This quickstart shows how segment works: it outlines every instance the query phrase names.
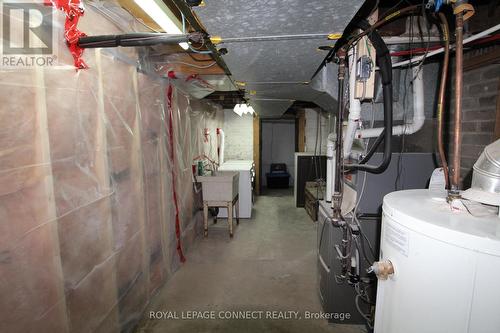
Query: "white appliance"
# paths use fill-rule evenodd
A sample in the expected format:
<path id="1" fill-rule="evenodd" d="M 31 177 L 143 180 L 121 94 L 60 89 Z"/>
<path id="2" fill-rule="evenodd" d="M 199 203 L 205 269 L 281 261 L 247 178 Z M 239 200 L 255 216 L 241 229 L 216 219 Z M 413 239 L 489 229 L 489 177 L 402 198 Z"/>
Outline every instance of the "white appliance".
<path id="1" fill-rule="evenodd" d="M 253 194 L 253 184 L 255 176 L 254 162 L 251 160 L 230 160 L 225 162 L 217 169 L 220 171 L 235 171 L 239 172 L 239 218 L 252 218 Z M 219 212 L 218 217 L 227 218 L 228 215 L 227 208 L 219 208 Z"/>
<path id="2" fill-rule="evenodd" d="M 428 190 L 407 190 L 388 194 L 384 197 L 381 242 L 381 262 L 391 261 L 395 273 L 386 280 L 379 280 L 378 284 L 375 321 L 375 333 L 441 333 L 445 332 L 462 333 L 500 333 L 500 290 L 498 286 L 500 275 L 500 220 L 497 216 L 475 217 L 465 211 L 452 212 L 445 200 L 445 194 Z"/>

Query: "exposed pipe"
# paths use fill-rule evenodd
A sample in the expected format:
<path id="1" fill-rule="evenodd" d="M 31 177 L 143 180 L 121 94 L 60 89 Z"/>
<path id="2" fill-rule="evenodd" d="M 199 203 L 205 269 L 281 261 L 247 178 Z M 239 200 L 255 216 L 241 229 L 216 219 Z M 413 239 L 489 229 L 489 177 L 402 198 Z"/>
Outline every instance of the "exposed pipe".
<path id="1" fill-rule="evenodd" d="M 299 34 L 277 35 L 258 36 L 238 37 L 230 37 L 224 38 L 217 36 L 212 36 L 211 40 L 214 44 L 231 43 L 257 42 L 268 41 L 283 41 L 294 40 L 309 39 L 336 39 L 332 37 L 339 37 L 340 34 L 320 33 L 314 33 L 310 34 Z"/>
<path id="2" fill-rule="evenodd" d="M 399 136 L 404 134 L 407 135 L 415 133 L 422 128 L 425 119 L 424 108 L 424 97 L 423 70 L 417 66 L 412 68 L 414 80 L 412 85 L 413 97 L 413 120 L 409 123 L 401 125 L 393 126 L 393 135 Z M 372 128 L 359 130 L 355 133 L 356 138 L 362 139 L 379 137 L 383 131 L 384 127 Z"/>
<path id="3" fill-rule="evenodd" d="M 391 56 L 395 57 L 413 55 L 420 54 L 424 54 L 430 51 L 438 50 L 444 47 L 437 45 L 435 46 L 423 47 L 404 50 L 391 52 Z M 468 43 L 468 45 L 475 46 L 500 40 L 500 34 L 495 34 L 488 36 Z M 443 41 L 440 38 L 439 41 Z"/>
<path id="4" fill-rule="evenodd" d="M 467 38 L 463 40 L 463 46 L 471 42 L 475 41 L 491 34 L 499 30 L 500 30 L 500 23 L 494 26 L 481 32 Z M 424 59 L 424 55 L 420 56 L 411 58 L 413 59 L 406 60 L 393 64 L 393 68 L 404 66 L 413 63 L 419 62 Z M 444 52 L 444 48 L 440 48 L 430 52 L 425 56 L 426 59 L 430 57 Z M 450 48 L 453 49 L 453 47 Z"/>
<path id="5" fill-rule="evenodd" d="M 455 102 L 454 125 L 454 139 L 452 169 L 451 190 L 452 194 L 456 194 L 460 187 L 461 146 L 462 142 L 462 105 L 463 75 L 463 12 L 460 11 L 455 13 L 456 21 L 455 20 L 456 46 L 456 57 L 455 80 Z"/>
<path id="6" fill-rule="evenodd" d="M 449 35 L 449 26 L 446 17 L 443 13 L 439 13 L 438 15 L 441 22 L 441 26 L 443 38 L 445 43 L 444 50 L 445 50 L 441 78 L 437 109 L 438 131 L 438 149 L 441 162 L 444 174 L 445 180 L 446 189 L 450 188 L 449 187 L 449 180 L 448 165 L 444 149 L 443 135 L 444 119 L 444 110 L 446 87 L 448 71 L 449 61 L 449 48 L 450 44 Z"/>
<path id="7" fill-rule="evenodd" d="M 338 33 L 313 33 L 309 34 L 299 34 L 277 35 L 250 36 L 238 37 L 230 37 L 212 36 L 211 41 L 215 44 L 225 44 L 236 43 L 255 42 L 278 41 L 285 41 L 307 39 L 309 40 L 314 39 L 322 39 L 326 40 L 331 41 L 337 40 L 341 38 L 342 34 Z M 409 45 L 408 38 L 404 37 L 396 36 L 388 36 L 383 38 L 386 44 L 402 44 Z M 431 37 L 429 41 L 434 42 L 439 42 L 442 40 L 438 37 Z M 413 42 L 416 43 L 422 43 L 420 42 Z"/>
<path id="8" fill-rule="evenodd" d="M 218 139 L 217 145 L 218 161 L 218 165 L 221 166 L 224 162 L 225 139 L 225 137 L 224 132 L 222 128 L 217 128 L 216 131 Z"/>
<path id="9" fill-rule="evenodd" d="M 368 35 L 375 30 L 384 25 L 389 21 L 390 21 L 397 17 L 411 13 L 415 11 L 420 11 L 421 5 L 413 5 L 404 8 L 392 13 L 385 16 L 369 27 L 369 28 L 365 29 L 359 34 L 349 39 L 347 43 L 346 42 L 346 47 L 350 47 L 361 38 Z"/>
<path id="10" fill-rule="evenodd" d="M 349 112 L 347 126 L 344 137 L 343 155 L 346 159 L 350 155 L 357 128 L 358 128 L 361 111 L 361 101 L 355 97 L 356 75 L 356 53 L 354 47 L 350 49 L 348 58 L 349 60 Z"/>
<path id="11" fill-rule="evenodd" d="M 88 36 L 80 37 L 78 40 L 78 46 L 82 48 L 119 47 L 117 46 L 127 47 L 146 46 L 162 44 L 177 44 L 183 42 L 193 41 L 198 42 L 203 40 L 202 34 L 195 32 L 195 33 L 175 35 L 176 34 L 156 33 L 133 33 L 118 35 L 108 35 Z"/>
<path id="12" fill-rule="evenodd" d="M 391 145 L 392 131 L 392 112 L 393 108 L 392 83 L 392 63 L 388 48 L 381 37 L 376 30 L 371 29 L 369 23 L 365 20 L 361 20 L 356 23 L 357 27 L 365 31 L 370 29 L 373 32 L 367 35 L 376 50 L 376 60 L 380 70 L 383 93 L 384 113 L 384 120 L 385 130 L 383 131 L 384 135 L 384 150 L 382 162 L 377 166 L 362 164 L 362 163 L 345 165 L 345 168 L 349 170 L 357 170 L 364 171 L 375 174 L 379 174 L 385 171 L 389 165 L 392 157 Z"/>
<path id="13" fill-rule="evenodd" d="M 334 187 L 332 195 L 333 223 L 338 224 L 342 220 L 341 211 L 343 184 L 343 176 L 342 172 L 343 160 L 343 150 L 342 145 L 343 141 L 342 139 L 344 103 L 344 85 L 346 65 L 346 53 L 342 48 L 338 53 L 339 60 L 338 77 L 338 108 L 336 124 L 335 162 L 335 169 L 331 171 L 334 173 Z"/>
<path id="14" fill-rule="evenodd" d="M 325 200 L 330 203 L 332 199 L 332 193 L 333 183 L 334 177 L 332 176 L 336 173 L 334 172 L 335 164 L 335 138 L 333 133 L 328 135 L 327 146 L 327 150 L 326 152 L 327 160 L 326 181 Z"/>
<path id="15" fill-rule="evenodd" d="M 385 128 L 384 130 L 377 138 L 370 149 L 359 163 L 360 164 L 366 164 L 374 154 L 378 148 L 378 147 L 383 140 L 384 140 Z"/>
<path id="16" fill-rule="evenodd" d="M 315 77 L 328 62 L 331 62 L 341 47 L 347 46 L 347 48 L 360 38 L 366 35 L 370 37 L 370 33 L 381 26 L 382 26 L 395 19 L 412 12 L 420 11 L 420 5 L 413 5 L 388 14 L 386 15 L 369 28 L 361 33 L 351 38 L 351 36 L 355 30 L 359 28 L 359 22 L 365 20 L 363 19 L 369 15 L 360 15 L 356 14 L 355 18 L 351 21 L 344 31 L 341 38 L 336 43 L 316 70 L 314 74 L 312 75 L 311 80 Z M 366 1 L 362 8 L 366 8 L 373 2 Z M 372 7 L 375 8 L 376 4 Z"/>

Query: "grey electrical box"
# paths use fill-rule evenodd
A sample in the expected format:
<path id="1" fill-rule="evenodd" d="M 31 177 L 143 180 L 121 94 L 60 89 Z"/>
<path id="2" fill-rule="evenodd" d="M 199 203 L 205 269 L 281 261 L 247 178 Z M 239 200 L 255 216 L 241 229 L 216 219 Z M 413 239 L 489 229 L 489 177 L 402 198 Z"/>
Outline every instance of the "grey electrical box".
<path id="1" fill-rule="evenodd" d="M 361 56 L 357 61 L 356 80 L 361 81 L 366 81 L 370 78 L 372 70 L 372 61 L 370 57 L 368 56 Z"/>

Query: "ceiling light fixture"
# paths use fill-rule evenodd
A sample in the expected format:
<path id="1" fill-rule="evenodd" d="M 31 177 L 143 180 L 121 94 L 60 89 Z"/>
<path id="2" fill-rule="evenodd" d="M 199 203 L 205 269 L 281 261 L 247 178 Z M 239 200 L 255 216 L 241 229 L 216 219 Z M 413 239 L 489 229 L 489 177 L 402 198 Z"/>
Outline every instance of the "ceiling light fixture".
<path id="1" fill-rule="evenodd" d="M 243 104 L 236 104 L 233 110 L 233 111 L 241 117 L 242 115 L 247 114 L 254 114 L 255 112 L 252 106 L 245 104 L 241 103 Z"/>
<path id="2" fill-rule="evenodd" d="M 182 30 L 182 25 L 175 16 L 170 10 L 162 1 L 156 0 L 134 0 L 136 4 L 168 34 L 185 34 Z M 183 42 L 178 44 L 186 51 L 189 47 L 188 43 Z"/>

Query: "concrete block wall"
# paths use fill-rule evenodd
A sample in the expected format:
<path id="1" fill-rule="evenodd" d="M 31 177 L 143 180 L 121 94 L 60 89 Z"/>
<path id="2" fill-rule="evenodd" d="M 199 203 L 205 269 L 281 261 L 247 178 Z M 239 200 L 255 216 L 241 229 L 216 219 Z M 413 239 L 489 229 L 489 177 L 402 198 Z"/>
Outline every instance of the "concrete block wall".
<path id="1" fill-rule="evenodd" d="M 248 114 L 241 116 L 237 115 L 232 109 L 224 109 L 224 124 L 223 129 L 225 133 L 225 160 L 253 160 L 253 116 Z"/>
<path id="2" fill-rule="evenodd" d="M 462 107 L 463 109 L 461 175 L 462 181 L 465 188 L 470 185 L 473 165 L 485 147 L 487 145 L 495 140 L 495 124 L 497 109 L 497 101 L 499 89 L 500 64 L 492 64 L 490 65 L 464 72 L 463 81 L 464 81 Z M 455 100 L 454 75 L 452 73 L 450 83 L 450 91 L 448 105 L 450 110 L 448 128 L 448 138 L 450 145 L 450 152 L 452 152 L 452 137 L 454 106 Z M 453 155 L 450 154 L 450 161 Z M 450 71 L 455 71 L 451 67 Z"/>

